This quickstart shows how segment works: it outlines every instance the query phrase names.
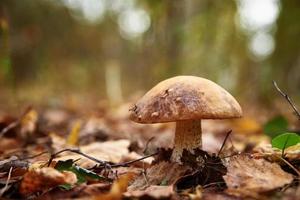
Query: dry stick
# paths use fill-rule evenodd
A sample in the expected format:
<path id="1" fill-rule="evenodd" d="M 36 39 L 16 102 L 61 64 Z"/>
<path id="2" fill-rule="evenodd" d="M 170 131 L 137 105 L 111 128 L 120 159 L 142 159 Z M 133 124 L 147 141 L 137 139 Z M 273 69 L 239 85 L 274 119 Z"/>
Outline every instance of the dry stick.
<path id="1" fill-rule="evenodd" d="M 286 139 L 282 150 L 282 154 L 281 157 L 284 158 L 285 154 L 286 145 L 287 145 L 290 135 L 288 135 L 287 139 Z"/>
<path id="2" fill-rule="evenodd" d="M 11 123 L 3 129 L 2 130 L 0 133 L 0 138 L 6 133 L 10 130 L 18 126 L 20 122 L 20 120 L 17 120 Z"/>
<path id="3" fill-rule="evenodd" d="M 273 84 L 278 92 L 286 99 L 294 111 L 298 118 L 299 121 L 300 119 L 300 113 L 296 106 L 290 97 L 280 89 L 275 81 L 273 79 Z"/>
<path id="4" fill-rule="evenodd" d="M 229 130 L 227 133 L 225 138 L 219 151 L 217 155 L 219 158 L 219 156 L 223 149 L 225 145 L 228 138 L 232 132 L 232 130 Z"/>
<path id="5" fill-rule="evenodd" d="M 9 182 L 11 178 L 11 175 L 13 167 L 10 167 L 9 174 L 8 172 L 8 177 L 6 181 L 6 183 L 4 187 L 1 191 L 0 193 L 0 197 L 2 197 L 5 192 L 6 192 Z"/>
<path id="6" fill-rule="evenodd" d="M 100 165 L 107 166 L 109 165 L 109 163 L 95 158 L 88 155 L 82 152 L 78 149 L 65 149 L 61 150 L 51 155 L 49 161 L 48 160 L 48 165 L 49 167 L 51 163 L 54 158 L 58 155 L 64 152 L 68 152 L 67 151 L 75 153 L 83 156 L 100 164 Z"/>
<path id="7" fill-rule="evenodd" d="M 289 167 L 295 171 L 300 178 L 300 173 L 292 164 L 282 157 L 279 157 L 282 161 L 286 163 Z"/>
<path id="8" fill-rule="evenodd" d="M 44 151 L 35 155 L 30 156 L 18 159 L 21 160 L 27 160 L 35 158 L 47 153 L 48 153 L 48 151 Z"/>
<path id="9" fill-rule="evenodd" d="M 82 152 L 78 149 L 64 149 L 62 150 L 57 152 L 51 155 L 51 156 L 48 162 L 48 166 L 50 166 L 51 163 L 54 158 L 58 155 L 62 153 L 67 151 L 75 153 L 83 156 L 105 167 L 111 168 L 120 167 L 126 167 L 131 164 L 145 159 L 147 158 L 158 154 L 158 152 L 148 155 L 138 159 L 122 163 L 116 164 L 110 164 L 109 162 L 103 161 L 88 155 Z"/>
<path id="10" fill-rule="evenodd" d="M 145 159 L 156 155 L 159 153 L 157 152 L 154 153 L 143 157 L 142 157 L 138 159 L 122 163 L 116 164 L 111 165 L 112 168 L 117 167 L 125 167 L 129 166 L 129 165 L 134 163 Z"/>

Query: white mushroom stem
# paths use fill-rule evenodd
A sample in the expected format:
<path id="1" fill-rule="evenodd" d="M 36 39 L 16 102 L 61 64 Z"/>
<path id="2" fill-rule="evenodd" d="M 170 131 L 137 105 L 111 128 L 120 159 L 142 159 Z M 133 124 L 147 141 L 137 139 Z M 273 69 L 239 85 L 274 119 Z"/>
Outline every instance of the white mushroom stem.
<path id="1" fill-rule="evenodd" d="M 174 148 L 171 159 L 172 161 L 181 163 L 180 159 L 182 155 L 183 150 L 185 149 L 190 152 L 193 152 L 193 149 L 198 148 L 202 148 L 202 137 L 201 124 L 201 120 L 187 120 L 185 121 L 177 121 L 176 124 L 176 129 L 174 141 Z"/>

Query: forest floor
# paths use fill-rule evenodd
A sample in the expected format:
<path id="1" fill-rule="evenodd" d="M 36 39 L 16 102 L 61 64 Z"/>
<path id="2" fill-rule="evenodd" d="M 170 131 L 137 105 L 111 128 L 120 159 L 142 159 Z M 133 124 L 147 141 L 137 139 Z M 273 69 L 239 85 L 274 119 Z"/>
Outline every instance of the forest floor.
<path id="1" fill-rule="evenodd" d="M 288 120 L 283 116 L 270 116 L 255 113 L 257 117 L 245 117 L 235 120 L 203 120 L 203 149 L 195 149 L 193 153 L 183 152 L 182 163 L 176 163 L 169 161 L 172 150 L 175 124 L 171 123 L 149 124 L 138 124 L 129 120 L 129 104 L 125 104 L 112 108 L 103 103 L 91 112 L 81 108 L 67 106 L 53 107 L 28 107 L 19 115 L 0 112 L 0 198 L 7 199 L 101 199 L 106 200 L 129 199 L 300 199 L 300 188 L 299 184 L 300 170 L 300 155 L 299 122 L 296 115 L 294 121 Z M 287 106 L 290 112 L 294 111 Z"/>

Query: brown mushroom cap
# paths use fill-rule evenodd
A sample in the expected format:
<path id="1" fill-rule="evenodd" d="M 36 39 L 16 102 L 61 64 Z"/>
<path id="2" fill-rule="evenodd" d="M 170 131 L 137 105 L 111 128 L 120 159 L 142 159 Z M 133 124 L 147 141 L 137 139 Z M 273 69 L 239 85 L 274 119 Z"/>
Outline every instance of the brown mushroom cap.
<path id="1" fill-rule="evenodd" d="M 193 76 L 178 76 L 163 81 L 159 83 L 149 91 L 130 109 L 131 113 L 130 116 L 131 120 L 140 123 L 157 123 L 185 120 L 198 119 L 217 119 L 236 118 L 242 116 L 242 110 L 239 104 L 232 95 L 231 95 L 224 89 L 215 83 L 207 79 Z"/>

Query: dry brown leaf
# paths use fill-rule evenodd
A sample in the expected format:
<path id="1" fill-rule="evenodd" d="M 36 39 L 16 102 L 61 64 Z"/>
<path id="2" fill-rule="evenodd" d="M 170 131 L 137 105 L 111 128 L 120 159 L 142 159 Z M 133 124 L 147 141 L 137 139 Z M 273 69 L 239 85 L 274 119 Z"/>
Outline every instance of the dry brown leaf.
<path id="1" fill-rule="evenodd" d="M 130 191 L 139 190 L 143 190 L 149 186 L 152 185 L 173 185 L 179 177 L 183 176 L 190 168 L 186 166 L 180 165 L 178 163 L 174 163 L 168 162 L 162 161 L 164 162 L 159 162 L 159 163 L 152 166 L 146 170 L 146 173 L 142 174 L 129 186 L 128 190 Z"/>
<path id="2" fill-rule="evenodd" d="M 86 154 L 100 160 L 114 162 L 112 163 L 117 163 L 121 161 L 122 157 L 123 157 L 129 154 L 129 149 L 130 141 L 128 140 L 117 140 L 115 141 L 99 142 L 95 142 L 88 145 L 82 146 L 80 148 L 81 151 Z M 68 153 L 62 154 L 65 155 L 54 160 L 66 160 L 71 159 L 75 160 L 80 159 L 80 160 L 76 162 L 76 163 L 82 167 L 87 168 L 92 167 L 97 163 L 93 161 L 83 157 L 83 156 L 77 154 L 66 152 Z"/>
<path id="3" fill-rule="evenodd" d="M 70 116 L 65 110 L 61 109 L 49 109 L 44 112 L 42 117 L 43 117 L 48 126 L 55 126 L 60 125 L 64 123 L 67 123 L 67 121 L 70 117 Z"/>
<path id="4" fill-rule="evenodd" d="M 254 151 L 256 152 L 255 156 L 259 157 L 263 157 L 268 158 L 272 160 L 278 161 L 281 156 L 282 156 L 282 152 L 281 150 L 276 148 L 272 148 L 272 146 L 269 142 L 263 141 L 265 142 L 261 142 L 258 146 L 255 147 Z M 285 156 L 288 160 L 295 160 L 300 159 L 300 143 L 296 144 L 298 145 L 294 145 L 290 147 L 289 147 L 284 150 Z"/>
<path id="5" fill-rule="evenodd" d="M 47 167 L 45 168 L 37 169 L 28 171 L 24 176 L 24 177 L 20 185 L 19 191 L 23 196 L 27 196 L 34 193 L 43 191 L 57 186 L 63 184 L 75 184 L 77 181 L 76 175 L 74 173 L 70 172 L 66 172 L 62 173 L 53 168 Z"/>
<path id="6" fill-rule="evenodd" d="M 149 197 L 152 199 L 164 199 L 169 197 L 173 195 L 174 193 L 173 186 L 157 186 L 154 185 L 150 186 L 144 190 L 138 190 L 127 192 L 123 195 L 129 198 L 136 198 L 140 199 L 147 198 L 149 199 Z"/>
<path id="7" fill-rule="evenodd" d="M 38 114 L 36 110 L 32 109 L 30 109 L 24 116 L 21 120 L 20 125 L 21 125 L 20 132 L 23 137 L 28 137 L 28 135 L 32 135 L 36 129 L 38 117 Z"/>
<path id="8" fill-rule="evenodd" d="M 53 132 L 51 132 L 50 131 L 49 136 L 51 139 L 52 148 L 53 148 L 55 152 L 56 152 L 68 147 L 66 143 L 66 139 Z"/>
<path id="9" fill-rule="evenodd" d="M 132 164 L 131 166 L 141 167 L 141 168 L 145 167 L 149 167 L 152 162 L 155 159 L 152 157 L 148 157 L 148 158 L 141 160 Z M 124 158 L 123 156 L 121 162 L 126 162 L 134 160 L 140 159 L 144 156 L 142 156 L 133 151 L 129 153 L 127 153 L 129 154 L 124 156 Z"/>
<path id="10" fill-rule="evenodd" d="M 236 190 L 234 189 L 254 192 L 256 193 L 269 191 L 283 186 L 289 184 L 293 181 L 293 176 L 290 174 L 283 171 L 278 164 L 269 162 L 263 159 L 255 159 L 245 155 L 240 155 L 231 157 L 227 167 L 228 173 L 223 177 L 229 189 Z"/>
<path id="11" fill-rule="evenodd" d="M 23 143 L 23 141 L 19 140 L 21 139 L 14 137 L 16 138 L 10 138 L 2 137 L 0 140 L 0 153 L 5 153 L 3 152 L 7 153 L 7 151 L 14 149 L 20 148 L 20 147 Z"/>
<path id="12" fill-rule="evenodd" d="M 118 180 L 114 182 L 111 188 L 109 193 L 107 194 L 99 195 L 94 198 L 96 200 L 121 200 L 124 192 L 126 192 L 128 185 L 128 184 L 132 178 L 132 175 L 130 174 L 126 174 L 128 175 L 121 176 Z"/>

